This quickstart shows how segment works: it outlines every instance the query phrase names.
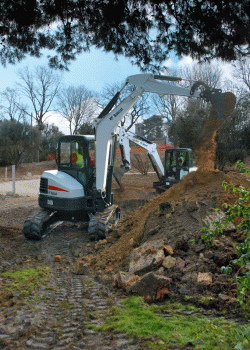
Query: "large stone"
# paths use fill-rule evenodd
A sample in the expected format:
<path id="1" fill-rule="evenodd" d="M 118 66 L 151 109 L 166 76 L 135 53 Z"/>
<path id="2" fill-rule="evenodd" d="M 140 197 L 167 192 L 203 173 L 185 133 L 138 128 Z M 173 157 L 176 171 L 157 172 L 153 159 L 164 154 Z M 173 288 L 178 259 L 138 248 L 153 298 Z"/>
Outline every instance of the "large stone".
<path id="1" fill-rule="evenodd" d="M 176 261 L 176 265 L 179 269 L 183 269 L 184 268 L 186 264 L 184 260 L 178 257 L 177 257 Z"/>
<path id="2" fill-rule="evenodd" d="M 169 269 L 175 266 L 176 264 L 176 259 L 174 257 L 168 256 L 163 260 L 162 265 L 162 266 L 166 268 L 167 269 Z"/>
<path id="3" fill-rule="evenodd" d="M 164 251 L 166 255 L 173 255 L 174 253 L 173 248 L 171 246 L 167 245 L 164 246 Z"/>
<path id="4" fill-rule="evenodd" d="M 126 291 L 130 289 L 135 283 L 139 282 L 141 278 L 138 276 L 128 272 L 119 271 L 114 277 L 114 281 L 113 286 L 116 287 L 126 289 Z"/>
<path id="5" fill-rule="evenodd" d="M 142 276 L 142 277 L 139 282 L 135 283 L 134 285 L 127 289 L 128 292 L 135 293 L 141 296 L 142 296 L 147 300 L 158 300 L 162 298 L 162 297 L 170 292 L 171 284 L 171 279 L 164 276 L 158 275 L 152 272 L 150 272 Z"/>
<path id="6" fill-rule="evenodd" d="M 134 249 L 131 255 L 131 258 L 129 266 L 129 272 L 139 275 L 142 275 L 159 267 L 160 267 L 165 257 L 164 250 L 163 251 L 164 245 L 164 240 L 156 240 L 154 241 L 150 241 L 145 243 L 138 248 Z"/>
<path id="7" fill-rule="evenodd" d="M 211 284 L 212 282 L 212 275 L 213 277 L 212 273 L 208 272 L 210 273 L 203 273 L 199 272 L 198 275 L 197 281 L 198 283 L 202 283 Z"/>

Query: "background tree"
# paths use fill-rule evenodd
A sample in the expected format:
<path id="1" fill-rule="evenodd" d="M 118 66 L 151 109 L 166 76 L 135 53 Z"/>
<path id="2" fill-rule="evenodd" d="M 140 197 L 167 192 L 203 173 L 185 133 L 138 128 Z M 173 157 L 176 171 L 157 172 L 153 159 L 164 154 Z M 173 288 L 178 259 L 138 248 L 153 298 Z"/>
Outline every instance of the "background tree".
<path id="1" fill-rule="evenodd" d="M 24 153 L 35 149 L 37 146 L 37 140 L 39 133 L 36 128 L 32 128 L 29 124 L 20 122 L 15 120 L 3 120 L 0 124 L 0 156 L 3 161 L 7 164 L 12 164 L 18 167 L 22 160 L 22 157 L 26 154 Z"/>
<path id="2" fill-rule="evenodd" d="M 23 95 L 29 98 L 32 107 L 34 112 L 33 116 L 37 123 L 40 130 L 43 130 L 43 125 L 45 121 L 45 116 L 51 109 L 52 104 L 54 100 L 58 93 L 61 81 L 61 77 L 53 71 L 44 66 L 37 66 L 33 72 L 30 71 L 28 67 L 18 73 L 18 74 L 22 82 L 18 84 Z"/>
<path id="3" fill-rule="evenodd" d="M 57 102 L 58 109 L 63 117 L 68 121 L 70 130 L 70 134 L 77 134 L 80 127 L 84 122 L 91 122 L 97 115 L 96 111 L 97 109 L 97 101 L 92 92 L 91 92 L 83 86 L 73 87 L 75 86 L 70 86 L 62 90 L 61 90 L 58 96 L 58 104 Z"/>
<path id="4" fill-rule="evenodd" d="M 94 129 L 92 125 L 90 123 L 86 122 L 87 123 L 83 123 L 80 127 L 78 131 L 79 134 L 84 135 L 93 135 L 95 134 Z"/>
<path id="5" fill-rule="evenodd" d="M 0 116 L 5 119 L 8 119 L 12 121 L 16 120 L 17 121 L 24 121 L 26 117 L 28 114 L 28 107 L 23 105 L 20 101 L 18 90 L 9 88 L 6 88 L 6 89 L 1 95 Z"/>
<path id="6" fill-rule="evenodd" d="M 55 1 L 51 0 L 37 1 L 30 1 L 2 0 L 0 4 L 1 21 L 0 34 L 1 47 L 0 52 L 1 61 L 4 65 L 8 62 L 14 63 L 29 54 L 40 58 L 42 49 L 56 50 L 56 54 L 48 59 L 50 66 L 62 68 L 79 53 L 87 50 L 92 46 L 100 48 L 107 52 L 112 52 L 116 55 L 123 55 L 130 58 L 133 63 L 141 67 L 152 71 L 152 67 L 165 61 L 170 51 L 174 50 L 178 55 L 190 55 L 194 58 L 201 59 L 221 58 L 228 60 L 235 60 L 238 55 L 248 55 L 250 42 L 249 31 L 249 19 L 250 7 L 249 0 L 224 1 L 217 4 L 213 1 L 187 0 L 121 0 L 93 0 L 85 1 L 65 0 Z M 49 29 L 52 23 L 56 28 Z"/>
<path id="7" fill-rule="evenodd" d="M 51 125 L 46 124 L 46 125 L 42 132 L 42 140 L 40 146 L 41 153 L 40 158 L 41 162 L 42 161 L 48 160 L 48 156 L 51 155 L 56 161 L 57 163 L 58 151 L 58 143 L 59 137 L 63 136 L 63 133 L 59 131 L 59 128 L 53 124 Z"/>
<path id="8" fill-rule="evenodd" d="M 207 109 L 204 102 L 202 106 L 201 101 L 194 99 L 187 99 L 184 110 L 179 111 L 176 120 L 170 125 L 169 129 L 169 133 L 170 141 L 174 143 L 174 145 L 178 145 L 180 147 L 186 147 L 195 150 L 196 144 L 199 136 L 205 124 L 207 116 Z"/>
<path id="9" fill-rule="evenodd" d="M 164 133 L 164 129 L 163 120 L 162 116 L 156 115 L 144 120 L 143 125 L 144 133 L 144 137 L 151 141 L 155 141 L 155 139 L 162 138 L 165 136 Z"/>

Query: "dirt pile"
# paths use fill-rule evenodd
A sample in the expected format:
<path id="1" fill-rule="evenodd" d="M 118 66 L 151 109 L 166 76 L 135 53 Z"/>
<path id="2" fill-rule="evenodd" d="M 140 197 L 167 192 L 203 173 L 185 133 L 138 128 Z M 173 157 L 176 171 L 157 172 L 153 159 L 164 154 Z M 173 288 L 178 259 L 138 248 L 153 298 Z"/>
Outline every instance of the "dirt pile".
<path id="1" fill-rule="evenodd" d="M 121 222 L 117 228 L 109 233 L 108 240 L 114 240 L 114 244 L 103 249 L 98 256 L 95 263 L 95 269 L 99 272 L 103 270 L 107 273 L 130 272 L 129 268 L 134 250 L 147 242 L 163 241 L 165 246 L 169 246 L 171 254 L 165 250 L 165 259 L 169 257 L 180 263 L 176 263 L 169 268 L 162 268 L 160 263 L 154 271 L 161 274 L 165 277 L 171 279 L 171 292 L 182 295 L 195 295 L 206 296 L 211 304 L 220 297 L 222 301 L 234 300 L 236 286 L 231 283 L 232 276 L 221 275 L 220 268 L 226 265 L 236 257 L 233 244 L 241 241 L 242 237 L 237 235 L 233 227 L 224 231 L 226 238 L 218 238 L 213 247 L 207 247 L 201 240 L 201 228 L 205 226 L 206 219 L 214 215 L 214 208 L 218 207 L 222 208 L 222 203 L 226 202 L 231 203 L 236 199 L 234 195 L 225 191 L 221 184 L 224 180 L 237 186 L 241 185 L 248 186 L 246 176 L 235 171 L 231 171 L 227 174 L 219 171 L 212 171 L 204 172 L 199 170 L 188 175 L 178 184 L 159 196 L 150 201 Z M 132 281 L 139 281 L 132 276 Z M 205 283 L 207 277 L 210 283 Z"/>
<path id="2" fill-rule="evenodd" d="M 235 197 L 234 195 L 225 191 L 221 185 L 224 180 L 228 182 L 233 182 L 236 186 L 242 184 L 247 187 L 248 183 L 244 175 L 239 174 L 235 171 L 229 172 L 226 176 L 223 172 L 217 171 L 205 172 L 199 171 L 190 173 L 180 183 L 175 185 L 170 189 L 159 196 L 153 199 L 147 204 L 140 208 L 123 221 L 119 225 L 111 234 L 121 238 L 110 248 L 106 248 L 100 255 L 97 267 L 105 267 L 106 269 L 113 269 L 120 266 L 123 260 L 135 246 L 139 244 L 146 239 L 145 226 L 150 230 L 148 222 L 152 222 L 152 226 L 156 230 L 160 232 L 161 222 L 159 219 L 159 208 L 162 203 L 169 202 L 174 206 L 183 202 L 205 201 L 210 202 L 208 209 L 219 207 L 226 201 L 229 203 L 234 201 Z M 185 228 L 188 222 L 184 219 L 182 224 L 181 216 L 176 219 L 176 224 L 183 225 Z"/>

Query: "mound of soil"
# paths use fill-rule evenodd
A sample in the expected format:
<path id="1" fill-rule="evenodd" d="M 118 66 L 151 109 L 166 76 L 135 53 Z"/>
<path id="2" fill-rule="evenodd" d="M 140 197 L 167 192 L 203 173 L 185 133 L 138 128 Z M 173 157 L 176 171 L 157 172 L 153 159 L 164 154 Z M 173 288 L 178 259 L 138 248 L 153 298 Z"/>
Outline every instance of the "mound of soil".
<path id="1" fill-rule="evenodd" d="M 212 247 L 206 246 L 201 240 L 201 230 L 205 225 L 204 219 L 209 215 L 214 215 L 214 208 L 218 207 L 223 211 L 222 202 L 232 203 L 236 200 L 236 196 L 224 190 L 221 184 L 224 180 L 237 186 L 243 185 L 248 188 L 249 182 L 244 174 L 240 174 L 236 171 L 231 171 L 226 174 L 219 171 L 212 171 L 206 172 L 198 171 L 189 174 L 180 182 L 164 193 L 145 204 L 121 222 L 118 227 L 109 233 L 108 240 L 116 241 L 113 245 L 105 247 L 100 253 L 94 266 L 100 272 L 104 270 L 108 273 L 114 273 L 120 271 L 129 271 L 129 265 L 132 251 L 146 242 L 162 239 L 165 245 L 171 246 L 174 252 L 172 257 L 181 259 L 176 266 L 163 272 L 165 276 L 172 278 L 172 288 L 177 294 L 186 295 L 192 295 L 197 294 L 208 295 L 212 297 L 226 294 L 231 297 L 236 297 L 236 286 L 230 282 L 233 275 L 221 275 L 220 270 L 221 266 L 225 266 L 233 259 L 237 257 L 232 244 L 242 242 L 242 236 L 237 234 L 235 229 L 229 229 L 224 232 L 226 237 L 217 239 Z M 210 273 L 213 283 L 204 288 L 204 284 L 198 283 L 198 274 Z"/>
<path id="2" fill-rule="evenodd" d="M 248 186 L 248 182 L 245 175 L 232 170 L 228 174 L 218 171 L 214 171 L 206 172 L 198 171 L 190 173 L 180 183 L 173 186 L 167 191 L 153 199 L 148 203 L 131 214 L 123 221 L 119 225 L 111 234 L 120 236 L 120 239 L 111 247 L 104 250 L 100 255 L 97 266 L 115 268 L 121 266 L 123 261 L 133 248 L 145 241 L 153 237 L 149 233 L 151 228 L 155 228 L 154 239 L 159 237 L 163 238 L 165 231 L 166 237 L 166 244 L 168 243 L 171 235 L 167 233 L 170 229 L 174 236 L 171 241 L 176 239 L 179 235 L 178 232 L 183 232 L 184 235 L 187 231 L 195 232 L 197 228 L 203 227 L 201 220 L 187 210 L 189 203 L 197 202 L 201 202 L 202 211 L 201 218 L 211 213 L 211 208 L 218 207 L 222 209 L 223 202 L 233 203 L 236 198 L 233 194 L 225 191 L 221 185 L 224 180 L 237 186 L 241 185 Z M 168 202 L 175 207 L 182 203 L 181 209 L 176 211 L 170 218 L 164 218 L 164 223 L 159 214 L 160 204 Z"/>

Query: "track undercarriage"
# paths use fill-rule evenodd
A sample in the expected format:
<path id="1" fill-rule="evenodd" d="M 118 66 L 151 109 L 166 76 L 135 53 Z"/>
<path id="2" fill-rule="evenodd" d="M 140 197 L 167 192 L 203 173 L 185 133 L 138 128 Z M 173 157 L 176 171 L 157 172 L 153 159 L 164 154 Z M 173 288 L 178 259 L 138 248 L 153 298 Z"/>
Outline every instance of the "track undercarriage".
<path id="1" fill-rule="evenodd" d="M 30 215 L 25 221 L 23 229 L 23 233 L 26 239 L 31 240 L 40 240 L 44 237 L 49 234 L 52 226 L 57 222 L 67 221 L 82 222 L 88 222 L 88 231 L 89 237 L 91 241 L 95 241 L 106 238 L 106 231 L 116 224 L 120 216 L 120 208 L 116 205 L 112 205 L 104 210 L 103 212 L 99 212 L 89 217 L 86 213 L 79 213 L 73 216 L 68 214 L 57 212 L 51 212 L 45 209 L 41 209 L 38 211 Z"/>

